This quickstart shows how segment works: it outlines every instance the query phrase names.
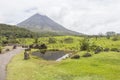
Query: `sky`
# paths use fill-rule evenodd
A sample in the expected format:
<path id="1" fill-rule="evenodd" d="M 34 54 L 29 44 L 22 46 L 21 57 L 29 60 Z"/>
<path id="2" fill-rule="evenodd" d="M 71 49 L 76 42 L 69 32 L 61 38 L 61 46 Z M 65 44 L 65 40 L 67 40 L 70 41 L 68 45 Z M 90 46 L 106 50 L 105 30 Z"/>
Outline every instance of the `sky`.
<path id="1" fill-rule="evenodd" d="M 62 25 L 68 29 L 82 33 L 89 34 L 97 34 L 104 33 L 108 31 L 114 31 L 120 33 L 120 0 L 0 0 L 0 23 L 10 24 L 15 25 L 18 23 L 19 23 L 28 18 L 36 13 L 37 13 L 48 16 L 49 17 L 58 23 Z"/>

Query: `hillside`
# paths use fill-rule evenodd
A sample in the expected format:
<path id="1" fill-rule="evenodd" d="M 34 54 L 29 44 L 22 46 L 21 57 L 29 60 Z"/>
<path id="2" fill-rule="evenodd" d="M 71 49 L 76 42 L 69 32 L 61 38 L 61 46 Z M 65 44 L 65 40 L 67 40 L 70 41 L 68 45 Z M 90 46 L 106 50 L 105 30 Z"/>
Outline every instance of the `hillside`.
<path id="1" fill-rule="evenodd" d="M 28 37 L 32 37 L 35 36 L 35 33 L 32 32 L 26 29 L 17 27 L 17 26 L 8 25 L 4 24 L 0 24 L 0 36 L 12 37 L 16 37 L 20 38 L 23 37 L 21 38 L 26 37 L 24 38 Z"/>
<path id="2" fill-rule="evenodd" d="M 21 27 L 26 28 L 32 31 L 42 33 L 49 33 L 47 32 L 51 33 L 55 33 L 61 35 L 80 35 L 80 33 L 73 31 L 67 29 L 61 25 L 57 23 L 48 17 L 44 15 L 36 14 L 34 15 L 22 22 L 18 24 L 17 25 Z"/>

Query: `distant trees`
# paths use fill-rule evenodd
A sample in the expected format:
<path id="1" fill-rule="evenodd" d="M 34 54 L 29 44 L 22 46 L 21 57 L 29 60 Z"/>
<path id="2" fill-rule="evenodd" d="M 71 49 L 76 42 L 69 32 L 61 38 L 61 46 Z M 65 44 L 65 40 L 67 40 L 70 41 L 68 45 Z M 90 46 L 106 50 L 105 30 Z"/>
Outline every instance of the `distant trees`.
<path id="1" fill-rule="evenodd" d="M 111 31 L 112 32 L 107 32 L 106 34 L 106 38 L 109 39 L 112 37 L 112 40 L 115 41 L 119 40 L 119 35 L 120 37 L 119 33 L 118 33 Z"/>
<path id="2" fill-rule="evenodd" d="M 112 31 L 108 32 L 106 32 L 106 38 L 109 39 L 111 38 L 109 37 L 116 35 L 116 33 Z"/>
<path id="3" fill-rule="evenodd" d="M 4 36 L 8 38 L 8 39 L 15 38 L 31 38 L 37 35 L 37 33 L 35 33 L 23 28 L 21 28 L 14 26 L 4 24 L 0 24 L 0 36 Z"/>
<path id="4" fill-rule="evenodd" d="M 108 36 L 112 36 L 117 34 L 116 33 L 112 31 L 108 32 L 106 32 L 107 37 Z"/>

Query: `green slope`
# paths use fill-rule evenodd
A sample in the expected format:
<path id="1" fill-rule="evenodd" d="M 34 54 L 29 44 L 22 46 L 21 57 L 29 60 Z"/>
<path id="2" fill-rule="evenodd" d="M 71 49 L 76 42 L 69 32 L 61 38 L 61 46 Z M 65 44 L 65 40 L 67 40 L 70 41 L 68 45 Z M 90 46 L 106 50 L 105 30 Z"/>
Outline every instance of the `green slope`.
<path id="1" fill-rule="evenodd" d="M 4 24 L 0 24 L 0 36 L 11 37 L 23 38 L 24 37 L 31 37 L 35 36 L 35 33 L 32 32 L 26 29 L 17 27 L 17 26 L 8 25 Z"/>

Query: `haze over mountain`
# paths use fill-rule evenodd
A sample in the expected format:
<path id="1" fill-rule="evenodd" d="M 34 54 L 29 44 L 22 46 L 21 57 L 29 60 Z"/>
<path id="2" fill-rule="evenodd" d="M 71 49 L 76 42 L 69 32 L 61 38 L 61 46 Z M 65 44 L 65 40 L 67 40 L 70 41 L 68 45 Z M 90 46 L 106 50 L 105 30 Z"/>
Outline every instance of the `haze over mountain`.
<path id="1" fill-rule="evenodd" d="M 16 24 L 20 27 L 26 28 L 34 32 L 44 33 L 51 32 L 63 35 L 69 34 L 72 35 L 80 35 L 80 33 L 73 31 L 67 29 L 61 25 L 57 23 L 48 17 L 44 15 L 41 15 L 37 13 L 37 14 L 34 15 L 22 22 L 18 24 Z"/>

